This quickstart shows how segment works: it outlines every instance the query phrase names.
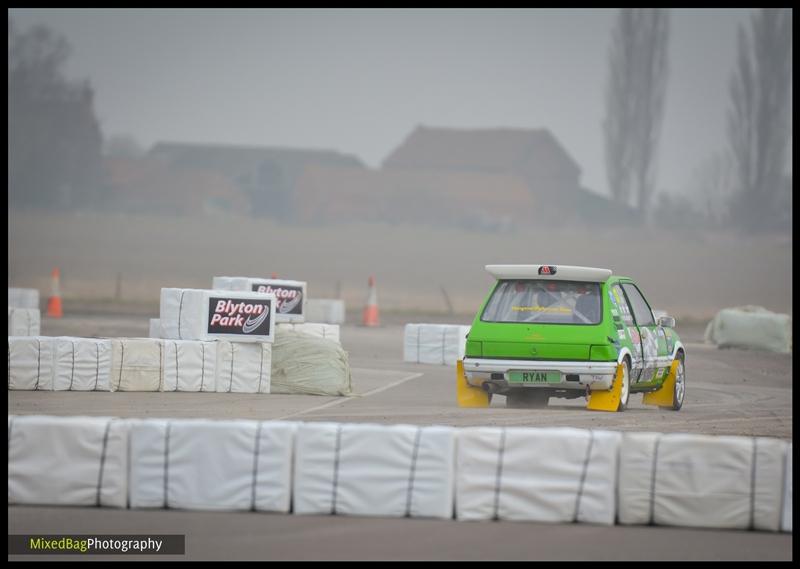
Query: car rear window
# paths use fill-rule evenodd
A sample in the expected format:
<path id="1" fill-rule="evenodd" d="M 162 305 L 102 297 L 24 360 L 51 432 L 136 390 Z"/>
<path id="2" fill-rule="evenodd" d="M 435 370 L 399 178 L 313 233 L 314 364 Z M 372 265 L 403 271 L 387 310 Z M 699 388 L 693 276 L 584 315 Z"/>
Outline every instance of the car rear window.
<path id="1" fill-rule="evenodd" d="M 481 316 L 481 321 L 492 322 L 516 322 L 544 324 L 598 324 L 601 320 L 601 302 L 600 287 L 598 283 L 567 281 L 541 280 L 523 279 L 525 280 L 501 280 L 497 285 Z"/>

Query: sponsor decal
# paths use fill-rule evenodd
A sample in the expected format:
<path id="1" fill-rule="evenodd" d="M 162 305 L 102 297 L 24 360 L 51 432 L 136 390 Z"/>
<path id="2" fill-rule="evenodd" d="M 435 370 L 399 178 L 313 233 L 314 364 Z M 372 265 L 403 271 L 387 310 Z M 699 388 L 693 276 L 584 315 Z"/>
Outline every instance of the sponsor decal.
<path id="1" fill-rule="evenodd" d="M 301 286 L 297 286 L 278 284 L 263 283 L 257 284 L 253 283 L 251 291 L 261 293 L 271 293 L 275 295 L 276 299 L 276 313 L 283 314 L 302 315 L 302 310 L 303 290 Z"/>
<path id="2" fill-rule="evenodd" d="M 212 297 L 209 300 L 208 324 L 207 333 L 212 334 L 255 335 L 269 336 L 270 331 L 270 321 L 272 309 L 272 299 L 251 299 Z"/>
<path id="3" fill-rule="evenodd" d="M 536 305 L 538 306 L 511 306 L 513 312 L 540 312 L 549 313 L 568 314 L 572 314 L 572 310 L 570 308 L 562 306 L 549 306 L 545 307 Z"/>
<path id="4" fill-rule="evenodd" d="M 623 329 L 618 329 L 618 337 L 621 339 L 619 340 L 624 340 L 627 338 Z"/>
<path id="5" fill-rule="evenodd" d="M 540 266 L 538 270 L 538 274 L 540 275 L 549 276 L 555 275 L 558 269 L 554 266 Z"/>

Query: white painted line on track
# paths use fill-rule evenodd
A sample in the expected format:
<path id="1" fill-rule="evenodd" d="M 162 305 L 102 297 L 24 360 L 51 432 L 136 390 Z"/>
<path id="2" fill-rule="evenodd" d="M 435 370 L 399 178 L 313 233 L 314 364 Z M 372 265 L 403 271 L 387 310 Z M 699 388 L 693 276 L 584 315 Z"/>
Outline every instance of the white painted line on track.
<path id="1" fill-rule="evenodd" d="M 355 397 L 342 397 L 318 406 L 296 412 L 278 418 L 275 420 L 282 420 L 332 407 L 342 404 L 349 400 L 359 398 L 364 398 L 398 386 L 408 381 L 424 375 L 421 371 L 402 378 L 394 382 L 374 389 L 358 395 Z"/>

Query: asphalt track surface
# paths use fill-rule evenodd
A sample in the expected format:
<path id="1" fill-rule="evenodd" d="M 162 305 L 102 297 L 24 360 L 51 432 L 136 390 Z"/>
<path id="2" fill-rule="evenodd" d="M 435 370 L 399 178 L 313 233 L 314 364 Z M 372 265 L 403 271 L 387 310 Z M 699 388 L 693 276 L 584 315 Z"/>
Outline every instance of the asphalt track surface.
<path id="1" fill-rule="evenodd" d="M 585 400 L 552 399 L 546 409 L 505 409 L 505 397 L 495 397 L 489 409 L 459 409 L 454 402 L 454 367 L 402 363 L 402 325 L 391 325 L 370 329 L 348 325 L 342 328 L 342 344 L 349 353 L 356 395 L 347 398 L 289 395 L 170 393 L 9 392 L 9 414 L 98 415 L 128 417 L 171 417 L 281 419 L 323 421 L 457 425 L 558 426 L 639 431 L 686 432 L 722 435 L 769 436 L 792 440 L 792 356 L 740 350 L 721 350 L 701 344 L 698 330 L 679 331 L 686 346 L 687 393 L 683 409 L 679 413 L 642 405 L 640 395 L 634 395 L 624 414 L 585 411 Z M 638 526 L 555 525 L 517 522 L 474 522 L 323 516 L 35 507 L 8 507 L 9 533 L 68 534 L 178 533 L 187 535 L 186 556 L 157 556 L 165 559 L 226 560 L 792 560 L 792 534 Z M 44 335 L 113 336 L 146 336 L 147 319 L 128 317 L 89 316 L 42 322 Z M 67 556 L 36 556 L 24 559 L 55 559 Z"/>

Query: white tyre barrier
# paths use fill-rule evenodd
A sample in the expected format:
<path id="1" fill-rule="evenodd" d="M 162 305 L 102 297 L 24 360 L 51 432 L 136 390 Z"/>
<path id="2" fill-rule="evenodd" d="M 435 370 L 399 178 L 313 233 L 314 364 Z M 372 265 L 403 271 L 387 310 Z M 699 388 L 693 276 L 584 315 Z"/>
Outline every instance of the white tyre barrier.
<path id="1" fill-rule="evenodd" d="M 173 288 L 162 288 L 160 296 L 160 323 L 161 337 L 167 339 L 199 340 L 206 341 L 225 339 L 237 342 L 272 342 L 274 337 L 274 326 L 276 318 L 276 300 L 274 295 L 251 292 L 239 292 L 235 291 Z"/>
<path id="2" fill-rule="evenodd" d="M 282 333 L 287 332 L 295 332 L 319 338 L 327 339 L 340 344 L 340 325 L 311 322 L 304 323 L 281 323 L 276 326 L 276 337 Z"/>
<path id="3" fill-rule="evenodd" d="M 343 396 L 351 395 L 353 390 L 351 373 L 348 355 L 337 342 L 287 330 L 279 329 L 272 347 L 271 393 Z"/>
<path id="4" fill-rule="evenodd" d="M 485 520 L 490 519 L 547 522 L 579 522 L 612 525 L 615 519 L 617 457 L 621 436 L 618 432 L 560 428 L 480 428 L 460 429 L 458 441 L 456 515 L 459 520 Z"/>
<path id="5" fill-rule="evenodd" d="M 456 365 L 456 361 L 464 357 L 466 342 L 466 336 L 471 326 L 439 324 L 406 324 L 404 331 L 404 361 L 418 363 L 440 365 Z"/>
<path id="6" fill-rule="evenodd" d="M 128 427 L 126 421 L 113 418 L 91 417 L 9 416 L 8 483 L 8 504 L 126 507 L 128 460 Z"/>
<path id="7" fill-rule="evenodd" d="M 111 380 L 112 344 L 111 340 L 103 339 L 68 337 L 58 337 L 53 339 L 55 360 L 53 386 L 53 390 L 86 391 L 111 391 Z"/>
<path id="8" fill-rule="evenodd" d="M 217 370 L 216 387 L 217 392 L 240 393 L 257 393 L 268 394 L 271 390 L 272 343 L 249 343 L 222 341 L 217 341 L 217 355 L 216 366 Z"/>
<path id="9" fill-rule="evenodd" d="M 785 471 L 789 444 L 778 439 L 682 434 L 624 433 L 620 458 L 619 501 L 619 521 L 623 524 L 647 524 L 728 529 L 751 529 L 779 531 L 781 523 Z"/>
<path id="10" fill-rule="evenodd" d="M 216 375 L 217 343 L 186 340 L 163 340 L 163 391 L 216 392 Z"/>
<path id="11" fill-rule="evenodd" d="M 41 333 L 41 319 L 39 309 L 21 308 L 13 308 L 8 306 L 8 336 L 39 336 Z"/>
<path id="12" fill-rule="evenodd" d="M 345 323 L 346 313 L 344 300 L 335 299 L 317 299 L 309 298 L 306 303 L 305 312 L 306 321 L 340 325 Z"/>
<path id="13" fill-rule="evenodd" d="M 112 354 L 111 387 L 113 391 L 161 391 L 163 387 L 163 359 L 164 341 L 160 339 L 143 339 L 116 338 L 111 340 L 112 344 Z"/>
<path id="14" fill-rule="evenodd" d="M 370 516 L 452 518 L 455 439 L 455 429 L 448 427 L 421 427 L 406 425 L 391 425 L 316 423 L 304 423 L 297 430 L 294 475 L 294 512 L 300 514 L 337 514 Z"/>
<path id="15" fill-rule="evenodd" d="M 296 322 L 301 323 L 307 320 L 306 313 L 307 283 L 302 281 L 243 277 L 223 277 L 213 277 L 212 288 L 218 290 L 240 291 L 273 294 L 276 299 L 275 322 Z"/>
<path id="16" fill-rule="evenodd" d="M 53 390 L 54 344 L 52 337 L 36 336 L 38 337 L 8 337 L 8 390 Z"/>
<path id="17" fill-rule="evenodd" d="M 759 306 L 742 306 L 734 308 L 727 308 L 719 311 L 708 325 L 705 334 L 705 341 L 723 347 L 747 348 L 771 351 L 781 353 L 791 353 L 792 337 L 791 317 L 786 314 L 777 314 Z"/>
<path id="18" fill-rule="evenodd" d="M 8 287 L 8 307 L 13 308 L 31 309 L 40 310 L 40 295 L 38 289 L 24 288 L 16 288 Z"/>
<path id="19" fill-rule="evenodd" d="M 193 510 L 208 510 L 289 512 L 290 507 L 292 454 L 296 424 L 278 421 L 258 422 L 254 421 L 162 420 L 144 420 L 131 423 L 131 447 L 130 508 L 171 508 Z"/>
<path id="20" fill-rule="evenodd" d="M 792 532 L 793 503 L 792 494 L 793 483 L 792 476 L 792 459 L 793 455 L 792 452 L 793 444 L 789 443 L 787 450 L 787 455 L 785 473 L 785 478 L 782 509 L 781 524 L 781 530 L 785 532 Z"/>
<path id="21" fill-rule="evenodd" d="M 148 336 L 151 338 L 162 338 L 161 328 L 161 324 L 160 319 L 156 318 L 150 318 L 149 321 L 149 332 Z"/>

